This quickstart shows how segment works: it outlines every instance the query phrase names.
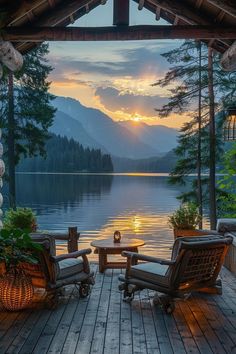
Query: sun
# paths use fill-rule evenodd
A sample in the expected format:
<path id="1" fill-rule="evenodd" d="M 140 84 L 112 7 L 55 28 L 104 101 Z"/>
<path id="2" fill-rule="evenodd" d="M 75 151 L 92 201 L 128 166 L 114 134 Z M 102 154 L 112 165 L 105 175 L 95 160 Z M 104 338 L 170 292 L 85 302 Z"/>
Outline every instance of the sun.
<path id="1" fill-rule="evenodd" d="M 132 121 L 137 123 L 141 121 L 143 119 L 136 113 L 132 115 L 131 118 Z"/>

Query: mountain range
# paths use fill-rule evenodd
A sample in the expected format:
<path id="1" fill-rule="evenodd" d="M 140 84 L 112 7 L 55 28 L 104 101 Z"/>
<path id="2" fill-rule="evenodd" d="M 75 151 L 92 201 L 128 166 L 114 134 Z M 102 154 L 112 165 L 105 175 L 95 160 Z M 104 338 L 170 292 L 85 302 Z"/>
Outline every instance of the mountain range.
<path id="1" fill-rule="evenodd" d="M 83 145 L 93 148 L 98 148 L 105 152 L 117 157 L 121 157 L 136 159 L 147 158 L 157 156 L 162 156 L 167 152 L 171 150 L 175 147 L 178 134 L 177 130 L 160 125 L 156 125 L 150 126 L 144 123 L 129 121 L 115 122 L 108 116 L 99 110 L 83 106 L 78 100 L 66 97 L 56 97 L 53 103 L 57 109 L 51 131 L 56 134 L 77 140 Z"/>

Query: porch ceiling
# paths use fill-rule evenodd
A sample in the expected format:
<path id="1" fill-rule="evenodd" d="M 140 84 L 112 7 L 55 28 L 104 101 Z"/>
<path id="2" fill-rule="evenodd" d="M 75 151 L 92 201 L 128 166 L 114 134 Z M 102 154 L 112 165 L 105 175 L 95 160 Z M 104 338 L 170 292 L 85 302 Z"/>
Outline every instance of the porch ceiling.
<path id="1" fill-rule="evenodd" d="M 2 29 L 2 35 L 4 39 L 4 27 L 18 27 L 22 28 L 33 27 L 65 27 L 95 8 L 106 3 L 106 0 L 11 0 L 0 0 L 0 25 Z M 136 2 L 140 10 L 144 7 L 155 14 L 157 22 L 161 17 L 175 26 L 188 25 L 209 26 L 220 29 L 221 27 L 235 29 L 236 19 L 236 2 L 233 0 L 131 0 Z M 230 47 L 234 40 L 231 35 L 231 39 L 221 38 L 214 38 L 207 41 L 215 50 L 223 53 Z M 15 43 L 15 47 L 23 54 L 37 44 L 32 42 L 23 41 Z"/>

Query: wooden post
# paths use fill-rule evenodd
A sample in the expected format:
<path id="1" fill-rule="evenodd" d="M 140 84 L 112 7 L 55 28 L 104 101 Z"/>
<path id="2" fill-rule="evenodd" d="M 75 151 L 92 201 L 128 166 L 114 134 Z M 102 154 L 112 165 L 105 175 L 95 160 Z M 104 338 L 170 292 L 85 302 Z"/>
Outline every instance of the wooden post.
<path id="1" fill-rule="evenodd" d="M 128 26 L 129 24 L 129 0 L 114 0 L 113 15 L 113 25 L 119 26 L 122 25 L 122 26 L 124 25 Z"/>
<path id="2" fill-rule="evenodd" d="M 77 232 L 77 227 L 69 227 L 68 230 L 68 252 L 71 253 L 71 252 L 78 251 L 78 242 L 80 234 L 80 233 Z"/>
<path id="3" fill-rule="evenodd" d="M 210 144 L 209 148 L 210 152 L 209 157 L 210 158 L 209 165 L 209 195 L 210 203 L 209 201 L 210 211 L 210 221 L 211 229 L 215 231 L 216 225 L 216 193 L 215 189 L 216 185 L 215 168 L 215 161 L 216 157 L 215 156 L 216 150 L 215 143 L 216 145 L 215 128 L 215 116 L 214 99 L 213 76 L 213 51 L 211 47 L 208 47 L 208 82 L 209 104 L 209 136 Z"/>
<path id="4" fill-rule="evenodd" d="M 13 78 L 13 74 L 11 70 L 9 70 L 8 75 L 8 163 L 9 185 L 9 203 L 11 208 L 15 208 L 16 206 L 15 180 L 15 138 L 14 134 L 15 130 L 14 107 L 14 93 Z"/>
<path id="5" fill-rule="evenodd" d="M 202 140 L 201 134 L 202 124 L 202 109 L 201 105 L 202 97 L 202 52 L 201 41 L 199 41 L 199 79 L 198 77 L 199 83 L 198 104 L 198 138 L 197 159 L 197 195 L 199 211 L 201 218 L 203 214 L 202 197 L 202 192 L 201 167 L 201 154 L 202 144 L 201 140 Z M 202 218 L 201 219 L 199 223 L 199 229 L 202 229 Z"/>

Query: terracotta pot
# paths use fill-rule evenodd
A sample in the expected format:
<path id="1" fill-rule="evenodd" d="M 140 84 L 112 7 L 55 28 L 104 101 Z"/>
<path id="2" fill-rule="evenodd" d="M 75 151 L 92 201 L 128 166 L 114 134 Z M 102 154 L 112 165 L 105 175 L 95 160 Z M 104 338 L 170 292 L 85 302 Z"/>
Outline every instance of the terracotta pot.
<path id="1" fill-rule="evenodd" d="M 174 231 L 174 238 L 176 239 L 178 237 L 190 237 L 206 235 L 207 233 L 207 231 L 195 229 L 189 230 L 191 229 L 176 229 L 172 230 Z"/>

